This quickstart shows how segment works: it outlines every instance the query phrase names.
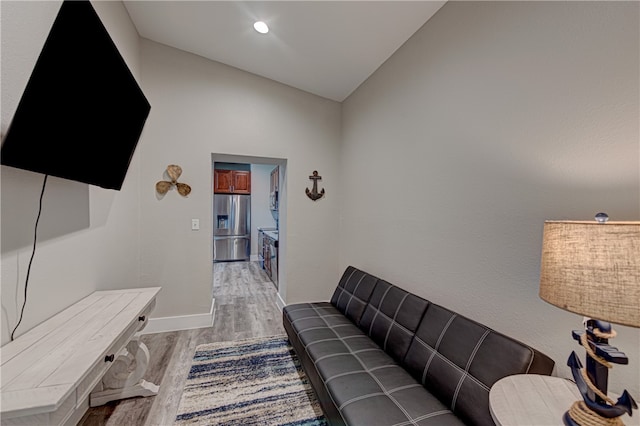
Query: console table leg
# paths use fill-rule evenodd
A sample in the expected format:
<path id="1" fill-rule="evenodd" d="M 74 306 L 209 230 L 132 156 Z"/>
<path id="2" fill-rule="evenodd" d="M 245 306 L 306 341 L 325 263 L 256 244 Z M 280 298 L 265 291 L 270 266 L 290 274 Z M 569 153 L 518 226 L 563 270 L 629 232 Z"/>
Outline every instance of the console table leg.
<path id="1" fill-rule="evenodd" d="M 159 386 L 142 379 L 147 369 L 149 362 L 149 351 L 145 344 L 141 342 L 139 336 L 134 338 L 127 344 L 125 352 L 114 361 L 113 364 L 105 374 L 97 390 L 91 393 L 90 398 L 90 406 L 93 407 L 103 405 L 111 401 L 138 396 L 155 396 L 158 392 Z"/>

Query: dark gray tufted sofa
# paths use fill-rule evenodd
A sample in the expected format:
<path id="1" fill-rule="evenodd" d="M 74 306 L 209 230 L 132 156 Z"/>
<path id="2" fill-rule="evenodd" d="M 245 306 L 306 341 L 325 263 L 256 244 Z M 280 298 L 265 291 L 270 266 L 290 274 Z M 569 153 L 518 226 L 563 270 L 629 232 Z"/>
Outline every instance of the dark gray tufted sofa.
<path id="1" fill-rule="evenodd" d="M 349 265 L 345 271 L 330 302 L 305 303 L 288 305 L 283 309 L 283 322 L 290 341 L 317 394 L 326 417 L 332 425 L 374 426 L 381 425 L 494 425 L 489 409 L 489 390 L 496 381 L 505 376 L 526 373 L 550 375 L 555 363 L 549 357 L 524 344 Z"/>

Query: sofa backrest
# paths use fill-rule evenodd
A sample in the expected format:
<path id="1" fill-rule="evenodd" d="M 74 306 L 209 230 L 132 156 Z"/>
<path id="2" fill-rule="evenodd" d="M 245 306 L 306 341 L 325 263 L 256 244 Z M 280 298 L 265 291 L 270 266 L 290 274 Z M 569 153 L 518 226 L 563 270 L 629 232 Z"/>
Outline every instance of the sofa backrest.
<path id="1" fill-rule="evenodd" d="M 378 281 L 376 277 L 360 270 L 352 266 L 348 266 L 343 274 L 337 287 L 332 296 L 330 303 L 355 324 L 358 325 L 364 312 L 365 308 Z"/>
<path id="2" fill-rule="evenodd" d="M 435 395 L 466 423 L 473 425 L 494 425 L 489 409 L 489 390 L 496 381 L 508 375 L 529 373 L 544 374 L 551 374 L 554 364 L 553 360 L 526 345 L 438 305 L 430 303 L 427 308 L 415 334 L 403 363 L 404 367 L 433 394 Z"/>
<path id="3" fill-rule="evenodd" d="M 401 363 L 407 352 L 419 323 L 429 302 L 385 281 L 379 280 L 367 305 L 359 325 L 360 329 L 369 335 L 380 347 L 397 361 Z"/>

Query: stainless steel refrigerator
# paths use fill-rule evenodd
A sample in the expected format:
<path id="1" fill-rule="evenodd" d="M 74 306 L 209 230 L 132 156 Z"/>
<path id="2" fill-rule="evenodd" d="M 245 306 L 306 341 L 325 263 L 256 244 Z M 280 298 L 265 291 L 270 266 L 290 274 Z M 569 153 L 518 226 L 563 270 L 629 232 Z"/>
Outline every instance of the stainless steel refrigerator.
<path id="1" fill-rule="evenodd" d="M 251 211 L 250 206 L 251 195 L 229 194 L 214 194 L 214 262 L 245 260 L 250 260 L 251 235 L 250 218 Z"/>

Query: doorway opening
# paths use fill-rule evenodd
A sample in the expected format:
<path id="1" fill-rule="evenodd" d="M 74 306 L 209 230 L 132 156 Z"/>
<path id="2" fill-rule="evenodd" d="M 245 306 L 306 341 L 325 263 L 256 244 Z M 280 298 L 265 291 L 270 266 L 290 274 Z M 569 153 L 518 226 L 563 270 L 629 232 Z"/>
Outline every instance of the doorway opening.
<path id="1" fill-rule="evenodd" d="M 287 246 L 286 242 L 287 230 L 286 210 L 287 202 L 287 159 L 278 158 L 211 153 L 212 194 L 212 234 L 210 240 L 210 257 L 213 261 L 212 295 L 216 296 L 213 289 L 233 285 L 234 278 L 219 271 L 233 263 L 240 267 L 244 267 L 254 272 L 258 269 L 273 283 L 278 294 L 277 303 L 281 309 L 286 299 Z M 236 210 L 247 216 L 247 220 L 235 220 Z M 236 205 L 249 204 L 249 213 L 232 206 Z M 246 182 L 247 176 L 250 176 L 250 181 Z"/>

